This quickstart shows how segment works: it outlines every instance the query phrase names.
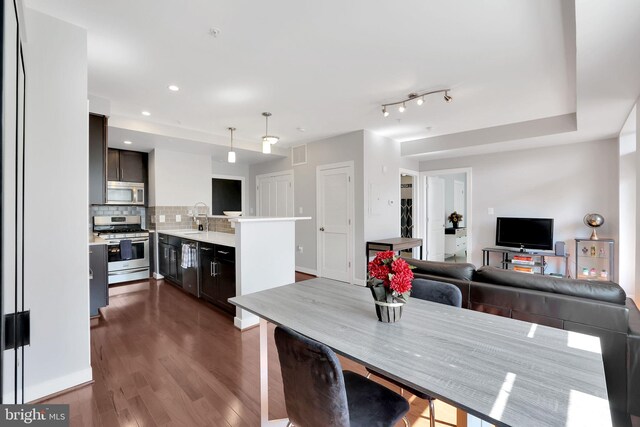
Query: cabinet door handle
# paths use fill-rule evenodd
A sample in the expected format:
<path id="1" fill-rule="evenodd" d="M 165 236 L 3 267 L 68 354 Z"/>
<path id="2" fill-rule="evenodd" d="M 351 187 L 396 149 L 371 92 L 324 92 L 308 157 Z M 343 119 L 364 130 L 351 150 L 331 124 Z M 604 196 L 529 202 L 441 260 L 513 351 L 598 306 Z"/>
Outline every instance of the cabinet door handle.
<path id="1" fill-rule="evenodd" d="M 168 248 L 164 248 L 164 257 L 167 258 L 169 257 L 169 250 Z"/>
<path id="2" fill-rule="evenodd" d="M 227 255 L 230 253 L 227 251 L 218 251 L 219 254 Z"/>
<path id="3" fill-rule="evenodd" d="M 89 272 L 89 279 L 92 280 L 93 280 L 94 277 L 92 269 L 90 267 Z"/>
<path id="4" fill-rule="evenodd" d="M 123 172 L 123 168 L 120 168 L 120 180 L 124 179 L 123 178 L 123 174 L 124 176 Z"/>
<path id="5" fill-rule="evenodd" d="M 213 249 L 205 247 L 201 247 L 202 250 L 205 251 L 210 251 Z"/>
<path id="6" fill-rule="evenodd" d="M 216 277 L 217 275 L 217 264 L 216 262 L 212 262 L 210 263 L 211 275 L 212 277 Z"/>

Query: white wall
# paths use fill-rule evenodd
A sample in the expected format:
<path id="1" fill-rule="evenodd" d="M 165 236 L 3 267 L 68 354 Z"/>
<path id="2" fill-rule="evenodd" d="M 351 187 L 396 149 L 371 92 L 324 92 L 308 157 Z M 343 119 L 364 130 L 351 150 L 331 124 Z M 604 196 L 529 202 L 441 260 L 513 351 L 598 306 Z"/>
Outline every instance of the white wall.
<path id="1" fill-rule="evenodd" d="M 26 58 L 27 94 L 25 245 L 25 305 L 31 312 L 31 345 L 25 348 L 25 401 L 29 401 L 91 380 L 89 322 L 89 275 L 87 237 L 88 209 L 88 117 L 87 92 L 87 35 L 85 30 L 27 8 L 25 19 L 27 30 Z"/>
<path id="2" fill-rule="evenodd" d="M 369 131 L 364 131 L 364 200 L 365 206 L 364 241 L 397 237 L 400 237 L 400 201 L 399 197 L 400 179 L 400 143 Z M 356 255 L 364 252 L 356 251 Z"/>
<path id="3" fill-rule="evenodd" d="M 308 271 L 315 272 L 317 259 L 316 188 L 316 168 L 320 165 L 350 161 L 354 161 L 354 194 L 355 198 L 354 213 L 355 255 L 355 278 L 361 280 L 365 280 L 364 245 L 363 152 L 364 131 L 357 131 L 310 143 L 307 147 L 307 163 L 303 165 L 292 166 L 290 157 L 269 162 L 252 165 L 250 170 L 249 200 L 254 213 L 256 205 L 255 177 L 259 175 L 290 170 L 294 171 L 294 209 L 296 216 L 311 216 L 313 220 L 305 221 L 297 221 L 296 226 L 296 246 L 303 246 L 303 253 L 296 252 L 296 266 Z M 398 193 L 399 177 L 396 173 L 398 185 L 394 189 Z M 395 225 L 399 228 L 399 218 Z"/>
<path id="4" fill-rule="evenodd" d="M 473 247 L 469 248 L 475 266 L 482 266 L 482 248 L 495 245 L 495 225 L 497 216 L 548 217 L 556 219 L 554 237 L 556 241 L 565 241 L 571 256 L 571 273 L 575 273 L 573 265 L 575 245 L 572 239 L 579 237 L 588 238 L 590 231 L 582 222 L 584 214 L 594 212 L 602 214 L 606 221 L 597 233 L 602 237 L 609 237 L 618 240 L 618 148 L 616 140 L 604 140 L 546 148 L 446 159 L 420 163 L 420 171 L 472 167 L 472 183 L 471 187 L 473 204 L 470 208 L 473 218 Z M 551 265 L 549 271 L 557 270 L 561 266 Z M 495 209 L 493 216 L 488 214 L 489 207 Z"/>
<path id="5" fill-rule="evenodd" d="M 223 163 L 212 160 L 211 156 L 206 155 L 160 149 L 156 149 L 149 154 L 149 171 L 150 189 L 149 202 L 150 206 L 192 206 L 197 202 L 202 201 L 211 207 L 211 183 L 212 175 L 236 176 L 245 178 L 245 185 L 248 185 L 249 171 L 249 165 Z M 248 204 L 248 192 L 245 188 L 245 211 Z"/>
<path id="6" fill-rule="evenodd" d="M 624 232 L 620 233 L 619 244 L 619 257 L 620 261 L 619 282 L 623 288 L 630 290 L 629 296 L 640 296 L 636 283 L 636 262 L 638 221 L 636 200 L 637 172 L 637 131 L 635 118 L 637 106 L 631 113 L 620 134 L 619 141 L 619 220 L 624 226 Z"/>

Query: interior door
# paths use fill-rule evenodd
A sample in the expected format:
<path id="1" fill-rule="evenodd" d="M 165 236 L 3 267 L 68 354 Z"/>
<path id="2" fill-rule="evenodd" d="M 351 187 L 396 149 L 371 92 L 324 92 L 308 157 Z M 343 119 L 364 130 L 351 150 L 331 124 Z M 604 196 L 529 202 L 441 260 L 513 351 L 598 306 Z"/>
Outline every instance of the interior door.
<path id="1" fill-rule="evenodd" d="M 427 177 L 427 259 L 431 261 L 444 261 L 445 245 L 445 202 L 444 179 L 437 177 Z"/>
<path id="2" fill-rule="evenodd" d="M 257 184 L 257 212 L 258 216 L 294 216 L 294 205 L 293 198 L 294 194 L 293 187 L 293 173 L 287 173 L 278 175 L 258 177 L 256 180 Z"/>
<path id="3" fill-rule="evenodd" d="M 329 169 L 319 169 L 317 174 L 318 190 L 318 259 L 319 274 L 323 277 L 346 282 L 350 281 L 352 260 L 351 247 L 351 231 L 352 201 L 351 182 L 352 168 L 348 166 Z"/>
<path id="4" fill-rule="evenodd" d="M 466 212 L 465 208 L 466 202 L 465 188 L 465 183 L 461 181 L 455 180 L 454 183 L 454 195 L 453 199 L 454 205 L 454 209 L 458 214 L 463 214 L 463 218 L 459 225 L 463 227 L 466 219 Z"/>

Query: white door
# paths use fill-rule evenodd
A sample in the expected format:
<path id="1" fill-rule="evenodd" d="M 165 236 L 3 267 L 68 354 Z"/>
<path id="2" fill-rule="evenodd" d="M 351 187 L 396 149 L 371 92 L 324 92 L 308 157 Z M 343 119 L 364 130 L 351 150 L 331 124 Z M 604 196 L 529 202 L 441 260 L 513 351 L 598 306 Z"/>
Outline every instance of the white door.
<path id="1" fill-rule="evenodd" d="M 434 261 L 444 261 L 445 243 L 445 204 L 444 179 L 437 177 L 427 177 L 427 260 Z"/>
<path id="2" fill-rule="evenodd" d="M 282 217 L 287 216 L 291 217 L 294 216 L 293 187 L 293 173 L 276 175 L 265 175 L 256 177 L 257 193 L 257 216 L 278 216 Z"/>
<path id="3" fill-rule="evenodd" d="M 351 187 L 352 166 L 346 166 L 334 168 L 327 167 L 319 167 L 317 173 L 318 204 L 317 208 L 318 244 L 318 272 L 321 277 L 342 281 L 349 282 L 351 277 L 352 253 L 351 221 L 353 209 L 353 199 Z"/>
<path id="4" fill-rule="evenodd" d="M 460 225 L 462 226 L 466 218 L 465 207 L 466 203 L 465 186 L 464 182 L 460 181 L 454 181 L 454 209 L 458 214 L 463 214 L 463 218 Z"/>

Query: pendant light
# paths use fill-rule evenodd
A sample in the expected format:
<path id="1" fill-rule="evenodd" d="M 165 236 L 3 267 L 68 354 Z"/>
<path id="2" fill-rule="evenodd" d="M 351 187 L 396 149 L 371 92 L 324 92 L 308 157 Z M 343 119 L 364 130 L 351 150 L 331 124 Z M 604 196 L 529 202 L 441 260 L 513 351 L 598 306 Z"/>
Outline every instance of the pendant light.
<path id="1" fill-rule="evenodd" d="M 233 148 L 233 132 L 237 129 L 233 127 L 229 127 L 228 129 L 230 132 L 230 144 L 231 148 L 229 152 L 228 153 L 228 162 L 231 163 L 235 163 L 236 161 L 236 154 Z"/>
<path id="2" fill-rule="evenodd" d="M 269 135 L 268 128 L 268 119 L 272 114 L 268 112 L 263 112 L 262 114 L 265 118 L 266 125 L 265 130 L 265 134 L 262 139 L 263 143 L 262 148 L 262 152 L 265 154 L 271 154 L 271 145 L 278 142 L 279 138 L 276 136 Z"/>

